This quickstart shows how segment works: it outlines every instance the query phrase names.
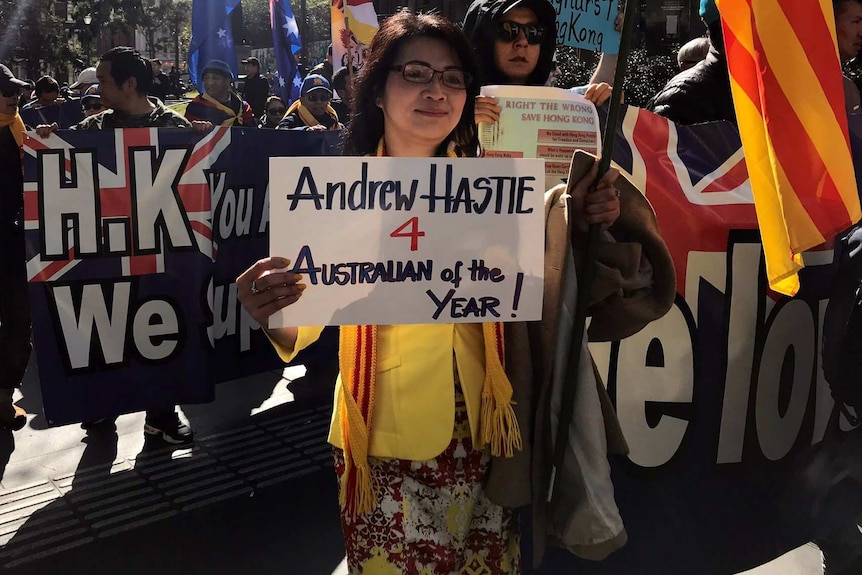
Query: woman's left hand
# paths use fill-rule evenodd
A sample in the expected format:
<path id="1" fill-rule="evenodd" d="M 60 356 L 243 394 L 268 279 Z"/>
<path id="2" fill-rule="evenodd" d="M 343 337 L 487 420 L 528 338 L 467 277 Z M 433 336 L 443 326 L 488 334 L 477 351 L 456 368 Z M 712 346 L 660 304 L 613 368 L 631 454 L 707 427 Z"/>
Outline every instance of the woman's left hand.
<path id="1" fill-rule="evenodd" d="M 573 224 L 580 232 L 586 232 L 590 224 L 600 224 L 603 230 L 608 228 L 616 222 L 620 215 L 620 206 L 619 191 L 613 186 L 619 175 L 619 171 L 615 168 L 611 167 L 596 185 L 592 185 L 598 173 L 598 161 L 597 159 L 590 171 L 574 185 L 572 190 L 575 218 Z"/>

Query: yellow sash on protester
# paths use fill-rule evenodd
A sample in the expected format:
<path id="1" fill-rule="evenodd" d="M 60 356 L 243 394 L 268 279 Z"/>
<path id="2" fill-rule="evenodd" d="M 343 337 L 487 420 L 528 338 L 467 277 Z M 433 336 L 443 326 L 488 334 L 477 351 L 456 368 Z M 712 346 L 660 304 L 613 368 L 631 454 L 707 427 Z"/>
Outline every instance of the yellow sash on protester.
<path id="1" fill-rule="evenodd" d="M 306 126 L 315 126 L 321 124 L 316 118 L 306 107 L 302 105 L 301 100 L 296 100 L 288 109 L 285 114 L 286 116 L 298 110 L 300 118 L 301 118 Z M 336 123 L 339 122 L 338 116 L 335 110 L 328 103 L 326 110 L 326 112 Z"/>
<path id="2" fill-rule="evenodd" d="M 238 112 L 218 101 L 205 92 L 202 97 L 205 100 L 213 104 L 216 108 L 230 116 L 230 117 L 225 120 L 220 125 L 229 127 L 235 124 L 239 125 L 243 125 L 242 116 L 242 102 L 240 99 L 240 111 Z"/>

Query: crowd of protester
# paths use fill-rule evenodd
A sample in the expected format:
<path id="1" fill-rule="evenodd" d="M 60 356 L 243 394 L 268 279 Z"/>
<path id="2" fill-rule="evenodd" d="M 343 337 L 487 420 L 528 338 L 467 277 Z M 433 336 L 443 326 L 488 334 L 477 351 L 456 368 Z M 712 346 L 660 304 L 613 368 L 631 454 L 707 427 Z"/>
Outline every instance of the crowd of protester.
<path id="1" fill-rule="evenodd" d="M 400 156 L 477 155 L 476 124 L 498 122 L 501 110 L 497 99 L 479 96 L 479 86 L 490 84 L 542 86 L 553 82 L 556 14 L 548 0 L 478 0 L 471 5 L 461 29 L 441 17 L 400 12 L 382 25 L 363 70 L 333 69 L 330 49 L 326 60 L 309 71 L 301 83 L 299 98 L 292 103 L 275 94 L 256 57 L 243 59 L 245 78 L 240 91 L 231 64 L 214 59 L 204 64 L 199 90 L 180 115 L 164 103 L 181 92 L 178 74 L 164 72 L 161 61 L 147 59 L 131 48 L 119 47 L 102 54 L 96 66 L 84 69 L 68 88 L 46 75 L 34 81 L 17 79 L 5 65 L 0 68 L 0 169 L 4 175 L 0 197 L 0 328 L 0 427 L 16 430 L 26 424 L 26 415 L 12 400 L 24 374 L 31 348 L 22 218 L 23 202 L 20 162 L 23 133 L 29 127 L 43 138 L 60 129 L 95 130 L 141 127 L 180 128 L 205 133 L 217 126 L 304 131 L 344 130 L 346 154 Z M 377 502 L 353 502 L 354 492 L 343 493 L 343 521 L 350 569 L 357 571 L 370 560 L 384 561 L 398 572 L 416 572 L 416 561 L 430 549 L 452 573 L 463 565 L 464 553 L 483 551 L 494 572 L 518 572 L 517 526 L 510 511 L 481 486 L 491 460 L 479 432 L 486 414 L 479 412 L 485 385 L 498 386 L 510 395 L 518 382 L 504 374 L 487 375 L 485 363 L 501 360 L 487 346 L 488 329 L 479 324 L 451 326 L 374 326 L 383 347 L 400 345 L 408 371 L 419 365 L 434 381 L 405 377 L 405 402 L 446 415 L 437 421 L 454 421 L 468 432 L 456 437 L 450 429 L 421 429 L 405 416 L 392 415 L 402 448 L 386 450 L 375 434 L 380 427 L 356 428 L 358 419 L 332 420 L 339 479 L 357 486 L 356 465 L 379 485 L 393 485 L 410 477 L 417 464 L 468 468 L 470 479 L 434 473 L 428 488 L 438 497 L 460 480 L 470 496 L 457 502 L 485 527 L 455 532 L 431 512 L 426 518 L 431 530 L 413 544 L 378 545 L 391 532 L 405 529 L 400 515 L 367 515 Z M 648 104 L 651 110 L 683 125 L 719 120 L 736 123 L 718 13 L 712 1 L 704 0 L 700 8 L 709 36 L 691 41 L 678 52 L 680 71 Z M 237 281 L 238 300 L 262 326 L 270 314 L 299 300 L 305 287 L 298 275 L 283 271 L 282 258 L 268 258 L 252 265 Z M 596 223 L 611 230 L 626 207 L 615 188 L 617 173 L 614 169 L 588 194 L 594 171 L 571 187 L 579 195 L 574 226 Z M 834 0 L 839 54 L 844 61 L 855 57 L 862 46 L 862 0 Z M 194 432 L 180 419 L 172 402 L 154 402 L 147 411 L 144 433 L 174 444 L 191 444 Z M 288 361 L 320 335 L 316 327 L 266 330 L 277 352 Z M 614 58 L 605 57 L 588 85 L 572 88 L 600 107 L 612 96 L 607 71 Z M 829 574 L 859 573 L 859 555 L 848 558 L 837 552 Z M 447 105 L 446 119 L 416 118 L 409 105 Z M 88 433 L 115 432 L 115 417 L 82 423 Z M 848 113 L 859 113 L 859 93 L 851 83 L 845 85 Z M 335 410 L 352 409 L 343 396 L 353 390 L 343 388 Z M 438 390 L 435 396 L 411 391 L 426 384 Z M 412 462 L 414 466 L 389 465 L 376 457 Z M 431 544 L 441 532 L 457 544 Z M 340 365 L 359 359 L 342 348 Z M 385 496 L 400 500 L 409 496 L 399 491 Z M 657 275 L 662 271 L 652 263 L 643 268 Z M 483 520 L 492 515 L 498 519 L 493 529 Z M 349 450 L 361 441 L 365 454 Z M 398 370 L 379 375 L 384 382 Z M 377 560 L 367 553 L 377 548 Z"/>

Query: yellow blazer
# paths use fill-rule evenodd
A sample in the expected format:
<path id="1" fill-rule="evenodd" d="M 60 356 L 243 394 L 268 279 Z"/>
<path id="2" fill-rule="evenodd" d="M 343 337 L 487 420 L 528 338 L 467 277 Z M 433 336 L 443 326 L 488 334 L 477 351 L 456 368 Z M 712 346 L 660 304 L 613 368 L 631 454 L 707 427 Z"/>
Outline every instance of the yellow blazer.
<path id="1" fill-rule="evenodd" d="M 480 445 L 480 420 L 481 398 L 485 375 L 484 343 L 481 324 L 423 324 L 419 325 L 381 325 L 378 329 L 378 365 L 369 452 L 372 456 L 421 461 L 433 458 L 443 452 L 451 441 L 454 423 L 454 375 L 453 354 L 465 399 L 474 445 Z M 298 339 L 292 351 L 272 342 L 283 361 L 289 362 L 303 349 L 318 339 L 323 327 L 299 327 Z M 336 382 L 335 403 L 328 441 L 336 447 L 343 448 L 340 420 L 343 388 L 340 374 Z"/>

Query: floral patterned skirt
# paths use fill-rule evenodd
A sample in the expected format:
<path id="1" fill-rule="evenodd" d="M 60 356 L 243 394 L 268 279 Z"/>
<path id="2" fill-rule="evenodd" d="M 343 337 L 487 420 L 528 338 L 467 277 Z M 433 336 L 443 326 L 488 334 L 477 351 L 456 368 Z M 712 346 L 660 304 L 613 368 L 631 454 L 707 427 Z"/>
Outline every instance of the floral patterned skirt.
<path id="1" fill-rule="evenodd" d="M 482 485 L 489 467 L 490 457 L 486 451 L 473 449 L 464 396 L 457 388 L 455 422 L 452 441 L 444 452 L 432 460 L 421 461 L 369 458 L 373 479 L 377 489 L 378 506 L 368 514 L 355 518 L 341 516 L 350 575 L 489 575 L 520 573 L 517 520 L 513 512 L 492 503 L 485 497 Z M 335 449 L 336 469 L 340 483 L 344 470 L 343 451 Z"/>

